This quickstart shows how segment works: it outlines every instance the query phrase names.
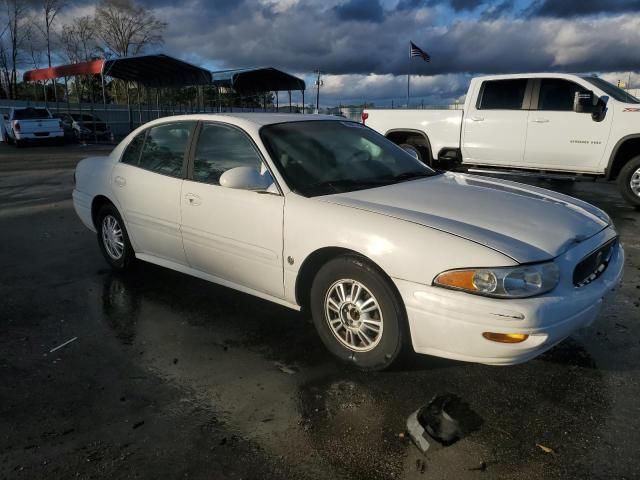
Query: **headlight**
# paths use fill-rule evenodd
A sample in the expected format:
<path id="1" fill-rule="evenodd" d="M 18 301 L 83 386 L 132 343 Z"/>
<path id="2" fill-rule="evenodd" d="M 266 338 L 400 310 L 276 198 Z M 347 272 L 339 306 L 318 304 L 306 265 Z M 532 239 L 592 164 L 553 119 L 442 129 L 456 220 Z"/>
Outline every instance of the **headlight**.
<path id="1" fill-rule="evenodd" d="M 437 275 L 433 281 L 433 285 L 486 296 L 502 298 L 525 298 L 545 293 L 555 288 L 559 281 L 559 269 L 554 262 L 514 267 L 493 268 L 458 269 L 446 271 Z"/>

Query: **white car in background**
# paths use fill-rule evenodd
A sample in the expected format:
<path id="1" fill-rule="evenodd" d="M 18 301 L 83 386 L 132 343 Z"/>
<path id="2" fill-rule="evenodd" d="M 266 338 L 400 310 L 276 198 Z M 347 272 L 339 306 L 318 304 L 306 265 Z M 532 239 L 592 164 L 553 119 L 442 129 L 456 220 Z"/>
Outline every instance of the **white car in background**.
<path id="1" fill-rule="evenodd" d="M 514 364 L 533 358 L 595 319 L 606 295 L 620 282 L 623 270 L 623 250 L 608 215 L 588 203 L 539 188 L 499 180 L 454 173 L 437 173 L 379 134 L 359 123 L 318 115 L 249 114 L 201 115 L 163 118 L 141 126 L 120 143 L 108 157 L 87 158 L 77 165 L 73 198 L 76 212 L 87 227 L 96 232 L 101 250 L 111 267 L 124 271 L 136 258 L 217 283 L 299 310 L 309 309 L 320 337 L 333 354 L 362 368 L 383 368 L 391 364 L 409 340 L 415 352 L 494 365 Z"/>

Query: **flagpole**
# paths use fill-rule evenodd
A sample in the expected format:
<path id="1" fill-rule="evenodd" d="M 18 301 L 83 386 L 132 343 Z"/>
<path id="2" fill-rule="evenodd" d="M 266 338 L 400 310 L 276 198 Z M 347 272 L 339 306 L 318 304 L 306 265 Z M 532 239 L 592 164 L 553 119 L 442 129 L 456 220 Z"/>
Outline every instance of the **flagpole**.
<path id="1" fill-rule="evenodd" d="M 410 52 L 408 58 L 407 82 L 407 109 L 409 108 L 410 96 L 410 76 L 411 72 L 410 68 L 411 64 L 411 42 L 410 44 Z"/>

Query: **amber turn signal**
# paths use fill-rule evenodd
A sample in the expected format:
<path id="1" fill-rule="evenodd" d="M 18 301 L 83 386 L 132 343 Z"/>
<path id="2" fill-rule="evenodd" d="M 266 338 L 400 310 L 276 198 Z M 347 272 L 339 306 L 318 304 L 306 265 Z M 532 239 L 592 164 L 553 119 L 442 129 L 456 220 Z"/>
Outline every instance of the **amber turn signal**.
<path id="1" fill-rule="evenodd" d="M 503 343 L 520 343 L 526 340 L 529 336 L 528 334 L 516 333 L 501 333 L 485 332 L 481 335 L 486 339 L 493 341 Z"/>

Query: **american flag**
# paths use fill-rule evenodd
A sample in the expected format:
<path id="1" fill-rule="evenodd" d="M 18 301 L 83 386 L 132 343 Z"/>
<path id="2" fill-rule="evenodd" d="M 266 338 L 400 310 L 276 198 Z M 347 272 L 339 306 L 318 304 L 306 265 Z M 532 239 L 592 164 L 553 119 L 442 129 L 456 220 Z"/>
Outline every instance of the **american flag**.
<path id="1" fill-rule="evenodd" d="M 418 56 L 422 58 L 425 62 L 430 62 L 431 58 L 429 54 L 417 46 L 411 41 L 410 42 L 410 57 L 414 57 Z"/>

